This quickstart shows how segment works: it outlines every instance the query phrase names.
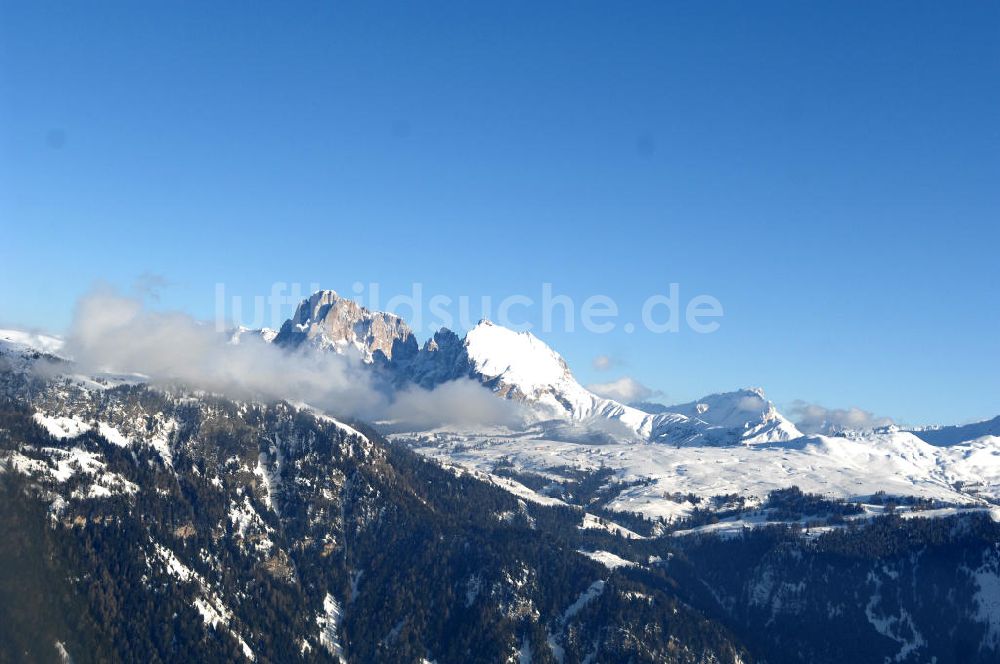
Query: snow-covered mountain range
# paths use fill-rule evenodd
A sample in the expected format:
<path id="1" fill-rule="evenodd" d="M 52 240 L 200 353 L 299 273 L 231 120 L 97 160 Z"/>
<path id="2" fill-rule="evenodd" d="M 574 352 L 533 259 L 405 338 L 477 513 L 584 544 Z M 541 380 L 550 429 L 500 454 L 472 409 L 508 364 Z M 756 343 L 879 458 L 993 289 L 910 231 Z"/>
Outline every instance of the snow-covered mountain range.
<path id="1" fill-rule="evenodd" d="M 869 431 L 844 431 L 834 436 L 802 434 L 757 388 L 735 390 L 672 406 L 635 406 L 598 396 L 578 382 L 563 357 L 530 332 L 515 332 L 484 319 L 463 337 L 443 328 L 420 346 L 413 331 L 396 315 L 368 310 L 332 291 L 319 291 L 301 303 L 279 331 L 238 329 L 229 336 L 232 344 L 253 336 L 291 354 L 332 353 L 353 356 L 369 366 L 376 383 L 387 389 L 432 390 L 461 379 L 476 381 L 499 398 L 518 404 L 525 415 L 522 425 L 473 425 L 414 428 L 389 420 L 376 423 L 385 433 L 425 455 L 487 475 L 503 464 L 513 472 L 544 478 L 552 485 L 544 491 L 518 487 L 521 496 L 546 502 L 579 473 L 609 469 L 604 504 L 608 509 L 670 519 L 684 517 L 708 503 L 676 499 L 680 495 L 698 495 L 707 499 L 735 495 L 759 499 L 776 489 L 792 486 L 831 497 L 862 501 L 879 492 L 920 497 L 949 505 L 981 506 L 1000 499 L 1000 442 L 997 419 L 973 425 L 905 430 L 893 426 Z M 59 353 L 59 339 L 19 332 L 3 332 L 0 341 L 22 352 Z"/>
<path id="2" fill-rule="evenodd" d="M 396 383 L 412 383 L 429 389 L 461 377 L 475 378 L 498 396 L 524 404 L 534 420 L 584 425 L 613 437 L 676 444 L 756 444 L 791 440 L 802 435 L 795 426 L 777 411 L 758 388 L 708 396 L 701 400 L 652 413 L 594 394 L 577 381 L 563 358 L 531 332 L 516 332 L 484 319 L 462 338 L 446 328 L 439 331 L 419 349 L 413 331 L 398 317 L 388 313 L 372 312 L 332 291 L 320 291 L 301 303 L 272 342 L 286 348 L 310 347 L 344 354 L 357 353 L 364 361 L 389 370 Z"/>
<path id="3" fill-rule="evenodd" d="M 284 359 L 298 371 L 304 358 L 330 368 L 342 362 L 329 352 L 357 354 L 401 393 L 456 381 L 480 390 L 476 382 L 540 415 L 522 425 L 394 432 L 395 445 L 363 422 L 346 422 L 287 398 L 230 398 L 168 379 L 91 371 L 54 337 L 0 330 L 0 527 L 13 535 L 0 541 L 3 614 L 17 618 L 0 627 L 0 653 L 26 653 L 24 661 L 577 662 L 581 661 L 694 662 L 808 661 L 993 662 L 1000 647 L 1000 556 L 997 552 L 997 438 L 936 447 L 900 430 L 760 442 L 754 428 L 783 421 L 759 390 L 744 390 L 666 409 L 695 435 L 646 439 L 614 417 L 638 410 L 594 397 L 576 383 L 564 362 L 538 339 L 483 323 L 464 339 L 442 331 L 402 364 L 395 332 L 380 339 L 375 316 L 362 315 L 348 345 L 316 334 L 298 343 L 302 358 L 263 344 L 271 335 L 243 329 L 217 339 L 216 352 Z M 401 444 L 441 462 L 429 464 Z"/>
<path id="4" fill-rule="evenodd" d="M 675 661 L 746 661 L 739 639 L 780 661 L 792 642 L 801 661 L 843 661 L 828 624 L 857 635 L 854 661 L 878 652 L 877 661 L 994 661 L 1000 645 L 1000 565 L 995 546 L 1000 510 L 1000 444 L 996 419 L 972 425 L 905 430 L 895 426 L 806 436 L 755 387 L 675 405 L 630 405 L 596 395 L 578 382 L 564 359 L 538 337 L 483 321 L 463 336 L 441 329 L 421 346 L 402 318 L 369 311 L 326 290 L 307 299 L 280 331 L 237 329 L 218 336 L 202 325 L 226 371 L 267 371 L 277 388 L 235 396 L 178 379 L 191 371 L 160 377 L 95 370 L 73 356 L 79 341 L 19 331 L 0 331 L 0 488 L 13 485 L 21 497 L 4 503 L 18 510 L 27 485 L 43 502 L 34 523 L 84 551 L 87 563 L 50 577 L 101 580 L 111 588 L 81 596 L 146 593 L 139 613 L 125 617 L 96 603 L 101 625 L 129 624 L 129 648 L 150 649 L 147 626 L 183 616 L 186 643 L 239 660 L 288 659 L 289 652 L 306 661 L 430 661 L 470 661 L 468 647 L 455 645 L 453 622 L 424 622 L 406 640 L 398 637 L 413 615 L 462 615 L 460 633 L 479 635 L 473 648 L 489 661 L 614 661 L 631 646 L 599 636 L 670 624 L 669 639 L 634 645 L 647 654 L 629 661 L 669 661 L 679 642 L 711 654 Z M 524 417 L 508 423 L 414 424 L 393 417 L 392 399 L 415 393 L 458 399 L 517 407 Z M 382 421 L 344 420 L 333 398 L 322 411 L 282 392 L 300 382 L 315 384 L 315 366 L 324 382 L 337 367 L 351 369 L 346 390 L 382 404 Z M 711 622 L 693 631 L 674 624 L 689 604 L 706 615 L 727 615 L 740 639 L 719 635 Z M 43 637 L 76 655 L 95 646 L 61 628 Z M 385 593 L 403 597 L 419 578 L 420 592 L 405 606 L 386 606 Z M 962 658 L 947 660 L 957 633 L 967 646 Z M 649 600 L 655 587 L 684 601 Z M 619 592 L 603 590 L 619 578 L 628 580 Z M 539 554 L 554 542 L 565 543 L 557 553 Z M 442 406 L 440 399 L 415 400 L 429 408 Z M 33 559 L 54 560 L 44 545 Z M 101 648 L 116 648 L 105 629 Z"/>
<path id="5" fill-rule="evenodd" d="M 328 290 L 304 300 L 291 320 L 286 323 L 274 343 L 287 347 L 311 346 L 339 353 L 358 352 L 397 384 L 414 384 L 430 389 L 459 378 L 474 378 L 499 397 L 521 403 L 530 416 L 525 427 L 441 427 L 426 431 L 387 430 L 422 453 L 479 472 L 491 472 L 499 463 L 510 464 L 515 471 L 547 477 L 558 487 L 575 471 L 604 467 L 614 470 L 614 481 L 631 485 L 606 502 L 610 509 L 669 518 L 683 518 L 699 505 L 669 498 L 681 494 L 708 496 L 741 495 L 759 498 L 776 489 L 794 485 L 816 493 L 861 501 L 879 492 L 922 497 L 947 504 L 973 506 L 1000 499 L 1000 438 L 996 438 L 996 420 L 975 425 L 907 431 L 894 427 L 868 431 L 844 431 L 835 436 L 805 435 L 757 388 L 739 389 L 672 406 L 636 407 L 596 395 L 578 382 L 564 359 L 534 334 L 509 330 L 484 319 L 463 337 L 443 328 L 419 348 L 413 333 L 399 317 L 368 311 Z"/>

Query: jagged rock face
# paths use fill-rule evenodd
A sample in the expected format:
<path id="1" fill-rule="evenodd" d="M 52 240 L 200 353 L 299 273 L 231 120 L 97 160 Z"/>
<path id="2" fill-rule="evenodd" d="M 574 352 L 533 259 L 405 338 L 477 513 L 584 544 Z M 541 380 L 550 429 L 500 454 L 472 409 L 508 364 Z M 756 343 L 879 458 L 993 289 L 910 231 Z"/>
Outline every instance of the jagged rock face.
<path id="1" fill-rule="evenodd" d="M 353 348 L 360 352 L 362 359 L 367 362 L 404 361 L 418 353 L 417 342 L 411 330 L 401 318 L 389 313 L 369 311 L 352 300 L 340 297 L 334 290 L 317 292 L 299 305 L 293 317 L 284 323 L 274 341 L 278 346 L 295 347 L 305 343 L 324 349 L 345 353 Z"/>
<path id="2" fill-rule="evenodd" d="M 447 328 L 443 328 L 426 342 L 421 350 L 402 371 L 408 379 L 425 388 L 431 388 L 442 383 L 462 377 L 471 376 L 472 369 L 465 344 L 457 334 Z"/>

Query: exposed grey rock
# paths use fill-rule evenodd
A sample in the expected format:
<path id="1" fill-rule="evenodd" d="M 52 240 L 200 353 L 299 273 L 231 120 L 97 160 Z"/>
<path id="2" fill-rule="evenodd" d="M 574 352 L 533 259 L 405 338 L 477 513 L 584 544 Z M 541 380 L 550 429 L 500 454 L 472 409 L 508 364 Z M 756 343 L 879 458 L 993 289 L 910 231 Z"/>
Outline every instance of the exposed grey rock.
<path id="1" fill-rule="evenodd" d="M 447 328 L 443 328 L 426 342 L 421 350 L 403 370 L 407 378 L 423 387 L 430 388 L 447 381 L 472 376 L 472 369 L 463 339 Z"/>
<path id="2" fill-rule="evenodd" d="M 411 330 L 401 318 L 390 313 L 369 311 L 352 300 L 340 297 L 335 291 L 327 290 L 317 292 L 299 305 L 293 317 L 284 323 L 274 340 L 275 344 L 288 348 L 295 348 L 305 343 L 322 349 L 345 353 L 355 349 L 366 363 L 383 363 L 390 361 L 404 362 L 418 353 L 418 344 Z"/>

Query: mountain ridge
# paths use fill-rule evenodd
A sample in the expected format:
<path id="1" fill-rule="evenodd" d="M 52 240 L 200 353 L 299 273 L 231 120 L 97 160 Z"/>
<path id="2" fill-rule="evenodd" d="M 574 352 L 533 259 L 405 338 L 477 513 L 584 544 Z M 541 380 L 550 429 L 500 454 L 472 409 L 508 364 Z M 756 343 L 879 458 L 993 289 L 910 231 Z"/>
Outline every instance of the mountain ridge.
<path id="1" fill-rule="evenodd" d="M 689 412 L 670 408 L 655 414 L 594 394 L 577 381 L 565 360 L 547 344 L 529 331 L 516 332 L 484 318 L 463 337 L 446 328 L 440 329 L 419 348 L 414 333 L 400 316 L 383 312 L 374 312 L 329 290 L 317 292 L 299 304 L 293 317 L 284 323 L 272 343 L 290 350 L 304 346 L 343 354 L 357 351 L 365 362 L 387 369 L 396 383 L 413 384 L 429 389 L 458 378 L 474 378 L 501 397 L 530 405 L 538 420 L 552 419 L 593 424 L 605 432 L 607 424 L 617 428 L 620 436 L 671 443 L 709 442 L 719 444 L 742 442 L 749 444 L 780 442 L 802 435 L 758 390 L 752 393 L 759 402 L 748 408 L 744 402 L 751 396 L 747 390 L 710 395 L 696 402 L 679 406 Z M 719 411 L 729 414 L 725 417 L 715 417 Z M 735 417 L 738 413 L 746 415 L 741 421 Z"/>
<path id="2" fill-rule="evenodd" d="M 72 661 L 537 662 L 621 661 L 694 663 L 772 661 L 884 661 L 992 662 L 1000 646 L 998 512 L 982 501 L 961 508 L 948 504 L 961 477 L 932 477 L 908 500 L 906 480 L 932 469 L 941 450 L 906 432 L 888 432 L 860 458 L 846 453 L 868 443 L 821 437 L 757 446 L 675 448 L 652 443 L 598 446 L 559 443 L 550 449 L 580 451 L 584 464 L 525 473 L 513 454 L 478 473 L 462 455 L 496 451 L 503 441 L 463 439 L 453 458 L 438 465 L 360 423 L 345 423 L 299 403 L 232 399 L 178 386 L 79 374 L 82 368 L 14 340 L 0 343 L 1 358 L 21 357 L 0 372 L 0 526 L 6 534 L 0 552 L 0 614 L 17 616 L 18 622 L 0 621 L 0 650 L 38 661 Z M 840 466 L 877 467 L 865 490 L 874 494 L 849 503 L 790 487 L 796 456 L 809 446 L 830 448 L 821 480 L 836 483 L 831 471 Z M 759 407 L 760 391 L 744 390 L 731 400 L 688 404 L 691 413 L 724 426 L 744 417 L 719 406 Z M 745 457 L 733 465 L 741 483 L 763 479 L 776 489 L 756 500 L 719 485 L 721 461 L 736 451 Z M 645 452 L 674 455 L 642 479 L 603 463 Z M 672 515 L 629 515 L 647 488 L 665 506 L 692 507 Z M 997 450 L 994 442 L 970 457 L 972 479 Z M 524 440 L 527 454 L 544 441 Z M 702 476 L 694 464 L 707 457 Z"/>

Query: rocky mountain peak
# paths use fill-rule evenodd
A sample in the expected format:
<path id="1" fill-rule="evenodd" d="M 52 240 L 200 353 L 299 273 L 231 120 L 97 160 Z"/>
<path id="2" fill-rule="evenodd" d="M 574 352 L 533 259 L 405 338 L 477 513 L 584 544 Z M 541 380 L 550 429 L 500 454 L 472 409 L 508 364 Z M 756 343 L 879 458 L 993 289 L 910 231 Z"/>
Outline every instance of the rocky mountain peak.
<path id="1" fill-rule="evenodd" d="M 403 369 L 408 379 L 423 387 L 430 388 L 445 382 L 470 375 L 469 361 L 462 338 L 448 328 L 441 328 L 426 342 L 420 351 Z"/>
<path id="2" fill-rule="evenodd" d="M 335 290 L 319 291 L 300 303 L 293 317 L 284 323 L 274 340 L 277 345 L 288 347 L 297 347 L 304 343 L 323 349 L 346 353 L 353 349 L 360 352 L 363 361 L 370 362 L 408 358 L 414 356 L 418 349 L 417 342 L 411 330 L 401 318 L 391 313 L 370 311 L 353 300 L 339 296 Z"/>
<path id="3" fill-rule="evenodd" d="M 454 332 L 447 328 L 442 328 L 434 333 L 433 337 L 425 342 L 424 349 L 425 352 L 444 352 L 454 348 L 462 347 L 462 339 Z"/>

